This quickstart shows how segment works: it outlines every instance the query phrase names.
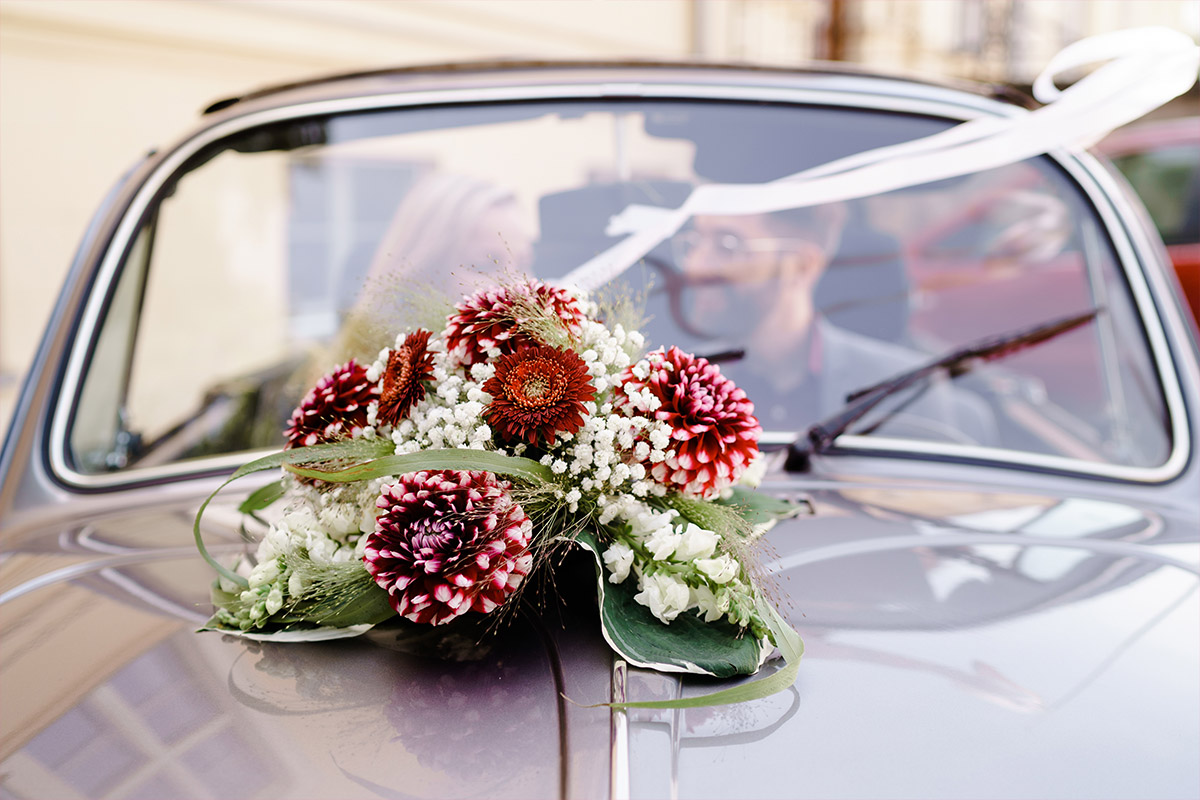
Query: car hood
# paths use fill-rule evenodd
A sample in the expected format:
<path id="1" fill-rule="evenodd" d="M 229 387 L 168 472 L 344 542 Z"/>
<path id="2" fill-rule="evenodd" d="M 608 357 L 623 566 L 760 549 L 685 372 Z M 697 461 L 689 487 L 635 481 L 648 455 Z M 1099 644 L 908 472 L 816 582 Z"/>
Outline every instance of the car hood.
<path id="1" fill-rule="evenodd" d="M 1200 789 L 1200 666 L 1195 518 L 1112 500 L 883 482 L 780 482 L 763 488 L 796 500 L 801 513 L 766 533 L 762 568 L 780 606 L 806 640 L 807 652 L 792 690 L 736 706 L 620 713 L 585 706 L 608 701 L 616 691 L 635 701 L 698 694 L 726 683 L 662 675 L 615 664 L 597 625 L 587 562 L 565 565 L 554 594 L 530 596 L 491 645 L 469 639 L 400 643 L 385 626 L 358 640 L 302 644 L 258 643 L 195 630 L 207 617 L 209 570 L 190 548 L 192 503 L 170 505 L 29 533 L 0 566 L 0 605 L 3 786 L 15 796 L 422 797 L 878 797 L 1194 796 Z M 213 513 L 207 540 L 227 556 L 239 547 L 235 514 L 228 508 Z"/>

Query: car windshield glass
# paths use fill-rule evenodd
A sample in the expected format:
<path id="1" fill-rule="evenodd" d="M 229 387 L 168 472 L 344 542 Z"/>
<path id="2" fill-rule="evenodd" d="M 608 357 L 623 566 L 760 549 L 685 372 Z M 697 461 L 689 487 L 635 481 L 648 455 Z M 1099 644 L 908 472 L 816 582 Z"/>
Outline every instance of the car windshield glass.
<path id="1" fill-rule="evenodd" d="M 701 183 L 768 181 L 857 152 L 932 134 L 955 123 L 926 116 L 853 108 L 685 101 L 607 102 L 587 101 L 393 110 L 277 123 L 236 134 L 198 151 L 168 184 L 128 252 L 75 407 L 68 451 L 76 470 L 92 474 L 280 445 L 291 410 L 321 375 L 351 357 L 370 361 L 408 323 L 439 329 L 452 299 L 490 282 L 530 275 L 551 282 L 619 240 L 605 233 L 609 218 L 631 204 L 676 207 Z M 697 217 L 600 291 L 640 307 L 650 347 L 674 345 L 712 359 L 751 396 L 768 441 L 784 442 L 844 405 L 847 395 L 968 343 L 1100 307 L 1097 320 L 1040 345 L 888 402 L 849 430 L 895 441 L 971 445 L 1130 466 L 1160 466 L 1170 453 L 1170 427 L 1155 365 L 1103 223 L 1077 185 L 1051 160 L 1040 159 L 857 200 L 765 215 Z"/>

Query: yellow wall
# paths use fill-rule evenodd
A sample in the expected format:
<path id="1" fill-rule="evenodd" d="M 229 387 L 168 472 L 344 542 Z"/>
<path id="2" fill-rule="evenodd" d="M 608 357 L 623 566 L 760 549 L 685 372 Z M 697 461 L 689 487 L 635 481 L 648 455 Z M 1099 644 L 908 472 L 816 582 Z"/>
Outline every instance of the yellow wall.
<path id="1" fill-rule="evenodd" d="M 830 0 L 253 0 L 4 0 L 0 4 L 0 427 L 7 423 L 18 382 L 29 362 L 73 252 L 93 210 L 117 177 L 149 147 L 165 144 L 189 127 L 209 102 L 260 86 L 333 72 L 402 64 L 498 56 L 687 58 L 795 64 L 819 55 Z M 936 76 L 1028 81 L 1063 42 L 1095 32 L 1136 25 L 1164 24 L 1200 35 L 1200 1 L 1179 0 L 841 0 L 847 16 L 847 56 L 871 67 Z M 978 51 L 963 47 L 964 8 L 1012 22 L 1008 37 Z"/>
<path id="2" fill-rule="evenodd" d="M 262 86 L 332 72 L 401 64 L 498 56 L 609 57 L 636 55 L 683 59 L 691 50 L 691 6 L 686 0 L 660 0 L 656 2 L 536 0 L 532 2 L 331 2 L 318 0 L 227 2 L 69 0 L 5 0 L 0 5 L 0 426 L 7 423 L 19 378 L 29 363 L 75 248 L 92 213 L 118 176 L 151 146 L 164 145 L 187 129 L 210 102 Z"/>

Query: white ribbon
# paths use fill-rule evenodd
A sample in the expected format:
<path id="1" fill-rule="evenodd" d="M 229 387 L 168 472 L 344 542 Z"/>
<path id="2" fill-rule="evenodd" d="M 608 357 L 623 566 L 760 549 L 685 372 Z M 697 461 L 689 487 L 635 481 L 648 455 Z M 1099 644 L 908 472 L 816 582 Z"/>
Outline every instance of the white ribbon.
<path id="1" fill-rule="evenodd" d="M 694 215 L 734 215 L 766 213 L 863 197 L 1006 165 L 1055 150 L 1087 147 L 1114 129 L 1136 119 L 1189 90 L 1200 72 L 1200 50 L 1186 34 L 1166 28 L 1148 27 L 1098 35 L 1071 44 L 1055 55 L 1033 85 L 1034 97 L 1048 105 L 1009 117 L 984 117 L 968 121 L 928 137 L 862 152 L 768 182 L 756 184 L 709 184 L 697 187 L 677 210 L 632 204 L 611 219 L 605 233 L 627 237 L 555 282 L 591 291 L 615 278 L 680 229 Z M 1107 62 L 1062 92 L 1054 84 L 1054 78 L 1067 71 L 1100 61 Z"/>

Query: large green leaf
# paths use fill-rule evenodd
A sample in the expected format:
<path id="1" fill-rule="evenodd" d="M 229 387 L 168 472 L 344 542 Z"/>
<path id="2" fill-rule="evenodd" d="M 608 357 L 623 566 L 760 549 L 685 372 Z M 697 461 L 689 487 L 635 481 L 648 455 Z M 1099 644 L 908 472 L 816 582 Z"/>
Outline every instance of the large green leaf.
<path id="1" fill-rule="evenodd" d="M 309 603 L 302 603 L 291 613 L 306 621 L 315 622 L 324 627 L 341 628 L 365 624 L 374 625 L 396 616 L 396 612 L 391 606 L 388 593 L 367 575 L 368 579 L 359 586 L 353 593 L 343 597 L 319 600 Z"/>
<path id="2" fill-rule="evenodd" d="M 664 671 L 697 671 L 679 665 L 690 665 L 726 668 L 734 665 L 734 660 L 722 656 L 722 647 L 714 642 L 714 638 L 734 639 L 738 647 L 753 646 L 755 655 L 751 667 L 743 654 L 736 659 L 745 668 L 730 672 L 702 671 L 723 677 L 757 672 L 769 650 L 769 644 L 754 642 L 745 637 L 737 639 L 736 632 L 727 624 L 705 623 L 697 617 L 686 627 L 675 627 L 684 617 L 678 617 L 669 626 L 663 624 L 633 599 L 632 586 L 623 593 L 613 592 L 626 584 L 607 584 L 598 541 L 590 532 L 581 532 L 575 540 L 595 556 L 598 573 L 602 627 L 607 641 L 625 660 L 636 665 Z M 785 660 L 782 667 L 766 677 L 707 694 L 673 700 L 626 702 L 599 704 L 615 708 L 689 708 L 739 703 L 762 698 L 794 686 L 804 648 L 802 639 L 768 602 L 760 600 L 759 614 L 765 621 Z M 666 657 L 661 663 L 642 659 L 648 657 Z M 694 625 L 709 630 L 699 632 Z"/>
<path id="3" fill-rule="evenodd" d="M 636 582 L 630 579 L 618 585 L 608 582 L 602 565 L 600 543 L 591 533 L 582 532 L 576 540 L 596 557 L 602 628 L 610 645 L 630 663 L 662 671 L 687 672 L 722 677 L 752 674 L 758 670 L 769 646 L 749 636 L 741 635 L 739 629 L 724 621 L 708 623 L 692 613 L 681 614 L 667 625 L 652 615 L 649 609 L 633 600 L 637 591 Z"/>

